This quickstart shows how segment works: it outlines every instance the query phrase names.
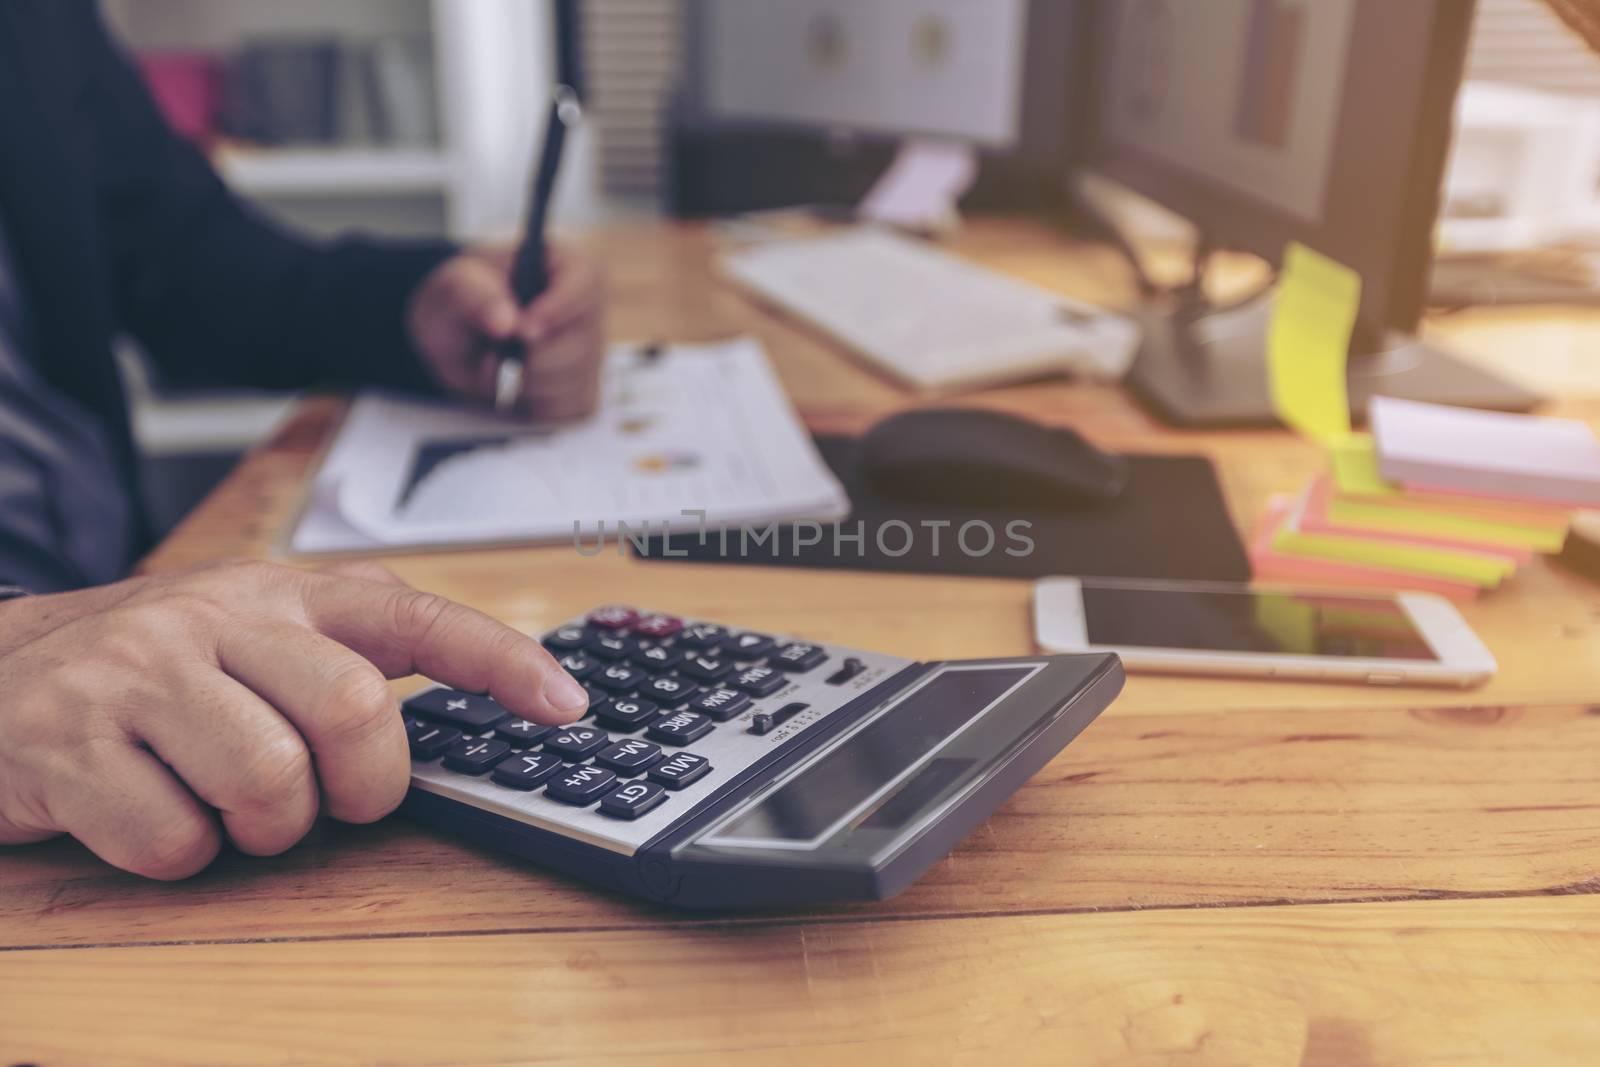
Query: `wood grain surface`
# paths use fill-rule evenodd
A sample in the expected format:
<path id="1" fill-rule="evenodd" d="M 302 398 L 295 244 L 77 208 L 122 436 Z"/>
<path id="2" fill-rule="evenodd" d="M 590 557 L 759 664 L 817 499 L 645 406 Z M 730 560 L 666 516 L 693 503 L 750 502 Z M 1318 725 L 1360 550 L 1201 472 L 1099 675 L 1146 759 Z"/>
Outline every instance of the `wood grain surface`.
<path id="1" fill-rule="evenodd" d="M 0 852 L 0 1063 L 811 1063 L 1313 1064 L 1600 1063 L 1600 588 L 1540 562 L 1464 611 L 1502 663 L 1498 678 L 1477 691 L 1139 677 L 1087 732 L 903 896 L 881 904 L 746 915 L 689 915 L 609 895 L 394 819 L 370 828 L 320 824 L 298 848 L 272 860 L 230 855 L 183 884 L 147 883 L 107 868 L 69 840 Z M 403 578 L 485 609 L 530 633 L 611 599 L 927 659 L 1029 652 L 1027 581 L 639 563 L 555 546 L 385 556 Z M 762 338 L 804 418 L 819 431 L 853 431 L 916 400 L 713 277 L 713 229 L 649 225 L 597 232 L 583 240 L 613 267 L 613 336 L 694 341 L 748 332 Z M 1317 467 L 1315 451 L 1277 431 L 1173 434 L 1115 389 L 1046 382 L 962 399 L 1075 427 L 1109 448 L 1202 453 L 1214 459 L 1235 522 L 1248 526 L 1270 493 L 1296 489 Z M 273 555 L 343 403 L 319 397 L 245 462 L 145 563 L 157 571 L 230 555 Z M 1464 311 L 1430 323 L 1428 331 L 1551 392 L 1557 412 L 1600 416 L 1600 313 Z M 1110 253 L 1023 223 L 973 224 L 958 242 L 963 253 L 1059 291 L 1114 305 L 1128 298 L 1127 277 Z"/>

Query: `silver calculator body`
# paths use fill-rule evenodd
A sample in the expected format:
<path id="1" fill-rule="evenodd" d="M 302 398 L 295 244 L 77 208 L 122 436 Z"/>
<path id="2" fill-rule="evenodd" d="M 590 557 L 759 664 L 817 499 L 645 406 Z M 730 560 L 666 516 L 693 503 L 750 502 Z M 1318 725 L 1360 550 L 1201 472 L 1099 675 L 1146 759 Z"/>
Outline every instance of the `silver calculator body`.
<path id="1" fill-rule="evenodd" d="M 546 633 L 545 644 L 590 692 L 591 710 L 577 725 L 549 730 L 511 718 L 485 697 L 433 689 L 406 702 L 407 728 L 413 742 L 413 778 L 406 811 L 443 829 L 632 895 L 686 908 L 742 909 L 889 897 L 907 886 L 1075 737 L 1120 691 L 1123 675 L 1117 657 L 1103 654 L 921 663 L 900 657 L 609 606 Z"/>

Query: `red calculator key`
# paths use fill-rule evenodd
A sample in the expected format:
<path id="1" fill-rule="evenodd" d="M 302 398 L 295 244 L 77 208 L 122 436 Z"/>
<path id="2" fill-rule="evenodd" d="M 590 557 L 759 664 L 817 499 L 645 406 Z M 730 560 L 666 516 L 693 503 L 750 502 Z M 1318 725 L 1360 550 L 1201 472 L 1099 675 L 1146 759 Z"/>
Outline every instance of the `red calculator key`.
<path id="1" fill-rule="evenodd" d="M 633 625 L 639 616 L 635 610 L 621 605 L 608 605 L 598 609 L 590 614 L 588 621 L 595 626 L 611 630 L 624 630 Z"/>
<path id="2" fill-rule="evenodd" d="M 683 628 L 682 620 L 674 616 L 659 614 L 647 614 L 637 619 L 632 626 L 632 633 L 645 637 L 657 640 L 673 636 Z"/>

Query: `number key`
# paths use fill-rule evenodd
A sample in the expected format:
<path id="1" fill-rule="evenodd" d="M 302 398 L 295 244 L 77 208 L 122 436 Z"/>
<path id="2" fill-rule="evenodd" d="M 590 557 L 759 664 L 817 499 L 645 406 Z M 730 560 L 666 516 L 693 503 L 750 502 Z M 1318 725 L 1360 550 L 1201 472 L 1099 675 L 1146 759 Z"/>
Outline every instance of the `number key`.
<path id="1" fill-rule="evenodd" d="M 613 661 L 627 658 L 638 649 L 637 642 L 629 638 L 610 633 L 602 633 L 589 640 L 585 647 L 589 654 L 599 659 Z"/>
<path id="2" fill-rule="evenodd" d="M 575 678 L 581 681 L 596 671 L 599 667 L 599 662 L 592 657 L 582 652 L 573 652 L 561 657 L 558 661 L 560 666 Z"/>
<path id="3" fill-rule="evenodd" d="M 634 689 L 648 677 L 643 672 L 625 664 L 615 663 L 606 667 L 598 673 L 591 676 L 590 681 L 596 686 L 609 691 L 619 693 Z"/>
<path id="4" fill-rule="evenodd" d="M 689 658 L 679 667 L 679 671 L 684 675 L 706 683 L 716 682 L 733 670 L 733 663 L 712 653 L 703 653 Z"/>
<path id="5" fill-rule="evenodd" d="M 577 625 L 570 625 L 558 628 L 544 637 L 543 643 L 547 649 L 562 652 L 570 652 L 582 648 L 591 635 L 585 626 Z"/>
<path id="6" fill-rule="evenodd" d="M 674 667 L 684 659 L 684 653 L 678 649 L 661 646 L 656 646 L 635 652 L 632 659 L 634 663 L 651 672 L 661 672 Z"/>
<path id="7" fill-rule="evenodd" d="M 628 698 L 618 698 L 603 705 L 596 711 L 596 720 L 604 727 L 624 732 L 634 730 L 655 718 L 659 712 L 659 707 L 650 701 Z"/>
<path id="8" fill-rule="evenodd" d="M 695 695 L 697 687 L 687 679 L 674 677 L 656 677 L 640 686 L 640 695 L 668 706 L 672 706 L 685 702 Z"/>

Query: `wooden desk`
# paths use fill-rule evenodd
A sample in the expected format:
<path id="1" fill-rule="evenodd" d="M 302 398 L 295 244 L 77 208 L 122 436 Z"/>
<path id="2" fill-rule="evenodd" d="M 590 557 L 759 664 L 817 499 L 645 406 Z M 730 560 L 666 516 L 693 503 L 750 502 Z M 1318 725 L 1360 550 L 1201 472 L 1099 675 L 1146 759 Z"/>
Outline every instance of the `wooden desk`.
<path id="1" fill-rule="evenodd" d="M 911 890 L 889 903 L 757 916 L 683 916 L 609 896 L 394 820 L 375 827 L 319 826 L 304 844 L 274 860 L 231 856 L 182 885 L 149 884 L 107 869 L 68 840 L 0 854 L 0 1062 L 307 1063 L 710 1062 L 1305 1064 L 1600 1063 L 1600 590 L 1539 564 L 1466 612 L 1503 663 L 1492 686 L 1466 692 L 1140 678 L 1087 733 Z M 613 598 L 926 658 L 1027 652 L 1028 582 L 760 569 L 726 572 L 549 549 L 398 556 L 385 560 L 413 583 L 466 600 L 531 632 Z M 613 335 L 701 340 L 748 330 L 765 340 L 795 401 L 818 428 L 858 427 L 911 398 L 711 278 L 708 230 L 648 225 L 588 237 L 613 268 Z M 1051 383 L 986 393 L 971 400 L 1076 426 L 1107 447 L 1206 452 L 1216 460 L 1235 519 L 1251 521 L 1268 493 L 1300 485 L 1316 463 L 1314 452 L 1280 433 L 1171 434 L 1115 390 Z M 147 562 L 151 569 L 270 549 L 338 404 L 313 401 L 272 444 L 254 454 Z M 1562 393 L 1561 409 L 1600 414 L 1600 313 L 1472 313 L 1432 323 L 1433 331 Z M 960 246 L 976 258 L 1077 296 L 1113 303 L 1126 298 L 1125 275 L 1110 254 L 1019 223 L 972 225 Z"/>

